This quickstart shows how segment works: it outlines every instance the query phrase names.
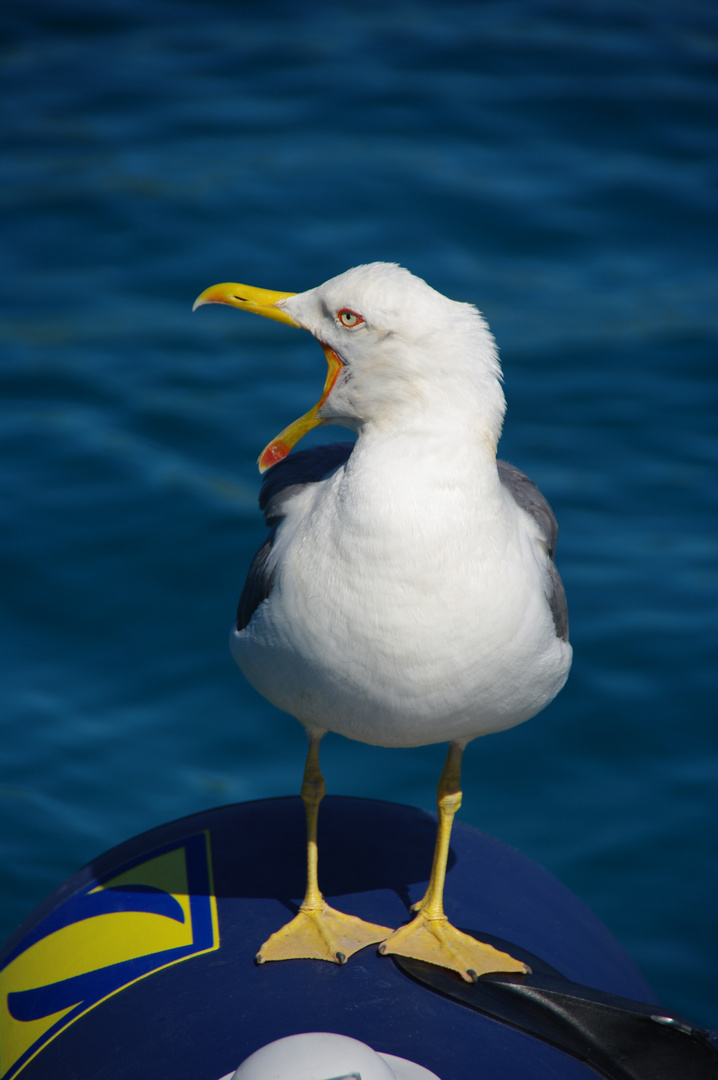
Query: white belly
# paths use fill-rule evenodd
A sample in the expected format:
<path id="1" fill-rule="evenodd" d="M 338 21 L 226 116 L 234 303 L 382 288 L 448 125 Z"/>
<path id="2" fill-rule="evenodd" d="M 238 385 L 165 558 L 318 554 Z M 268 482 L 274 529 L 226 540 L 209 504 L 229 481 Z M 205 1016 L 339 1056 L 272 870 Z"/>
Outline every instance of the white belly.
<path id="1" fill-rule="evenodd" d="M 330 730 L 361 741 L 384 746 L 413 746 L 451 740 L 467 740 L 521 723 L 545 707 L 564 685 L 571 662 L 571 646 L 557 637 L 545 596 L 545 556 L 537 547 L 522 511 L 503 500 L 501 516 L 482 529 L 482 522 L 451 521 L 450 505 L 428 521 L 402 507 L 402 517 L 364 511 L 356 522 L 346 511 L 339 521 L 336 501 L 318 499 L 311 516 L 298 512 L 286 521 L 276 546 L 279 563 L 271 597 L 258 608 L 246 630 L 230 635 L 233 656 L 247 678 L 268 700 L 316 731 Z"/>

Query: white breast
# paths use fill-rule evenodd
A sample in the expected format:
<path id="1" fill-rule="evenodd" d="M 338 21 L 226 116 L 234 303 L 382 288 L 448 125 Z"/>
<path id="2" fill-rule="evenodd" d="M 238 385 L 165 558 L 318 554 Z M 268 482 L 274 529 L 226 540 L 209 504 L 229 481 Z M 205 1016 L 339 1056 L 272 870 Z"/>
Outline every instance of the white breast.
<path id="1" fill-rule="evenodd" d="M 305 487 L 291 505 L 275 542 L 276 574 L 271 597 L 257 609 L 247 629 L 232 635 L 231 650 L 244 675 L 265 697 L 315 730 L 330 730 L 358 740 L 386 746 L 412 746 L 455 739 L 464 740 L 512 726 L 529 718 L 551 701 L 566 680 L 571 660 L 571 646 L 557 637 L 545 595 L 547 558 L 534 522 L 500 485 L 493 462 L 448 463 L 437 445 L 407 448 L 364 439 L 347 464 L 328 480 Z"/>

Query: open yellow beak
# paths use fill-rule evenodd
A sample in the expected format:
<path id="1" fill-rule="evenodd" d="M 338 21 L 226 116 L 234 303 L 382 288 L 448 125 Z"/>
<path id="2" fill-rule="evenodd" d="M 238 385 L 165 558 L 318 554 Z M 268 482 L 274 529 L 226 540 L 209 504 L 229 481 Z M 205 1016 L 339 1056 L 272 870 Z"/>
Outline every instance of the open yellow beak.
<path id="1" fill-rule="evenodd" d="M 235 283 L 222 283 L 208 288 L 198 296 L 193 306 L 193 311 L 204 304 L 219 303 L 236 307 L 296 327 L 300 326 L 291 316 L 276 306 L 278 301 L 296 295 L 292 293 L 267 290 Z M 264 448 L 258 459 L 259 470 L 261 474 L 286 457 L 290 451 L 308 431 L 323 422 L 317 415 L 332 389 L 343 364 L 337 354 L 327 346 L 321 345 L 328 362 L 328 371 L 322 395 L 316 405 L 286 428 Z"/>
<path id="2" fill-rule="evenodd" d="M 229 305 L 296 327 L 299 326 L 289 315 L 276 306 L 277 302 L 296 294 L 289 292 L 283 292 L 261 289 L 236 283 L 229 282 L 215 285 L 207 289 L 198 296 L 193 305 L 192 311 L 205 304 L 218 303 Z"/>

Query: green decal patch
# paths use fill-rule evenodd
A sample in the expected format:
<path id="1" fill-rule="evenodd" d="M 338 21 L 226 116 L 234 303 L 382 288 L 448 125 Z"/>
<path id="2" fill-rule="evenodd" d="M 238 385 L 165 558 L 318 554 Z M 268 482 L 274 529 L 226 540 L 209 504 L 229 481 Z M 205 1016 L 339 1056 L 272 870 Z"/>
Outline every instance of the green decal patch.
<path id="1" fill-rule="evenodd" d="M 37 924 L 8 957 L 0 973 L 0 1080 L 10 1080 L 62 1030 L 102 1001 L 156 971 L 219 947 L 216 901 L 213 894 L 208 832 L 203 832 L 160 847 L 90 883 L 67 899 Z"/>

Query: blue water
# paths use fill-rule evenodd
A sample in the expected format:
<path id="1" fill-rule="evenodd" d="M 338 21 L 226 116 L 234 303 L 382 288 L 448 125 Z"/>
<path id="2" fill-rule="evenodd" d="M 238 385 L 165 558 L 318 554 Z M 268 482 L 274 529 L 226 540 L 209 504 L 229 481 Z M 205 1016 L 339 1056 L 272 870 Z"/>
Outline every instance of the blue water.
<path id="1" fill-rule="evenodd" d="M 248 562 L 263 536 L 254 460 L 266 441 L 318 399 L 326 367 L 310 336 L 220 307 L 189 313 L 194 296 L 214 281 L 237 280 L 281 290 L 303 290 L 361 261 L 397 260 L 452 297 L 478 303 L 501 344 L 509 409 L 501 452 L 539 482 L 561 521 L 559 563 L 569 598 L 575 659 L 569 684 L 541 718 L 471 746 L 466 756 L 463 817 L 545 865 L 599 914 L 643 969 L 666 1004 L 701 1024 L 718 1024 L 717 844 L 718 412 L 716 266 L 718 103 L 718 11 L 712 3 L 567 0 L 239 4 L 161 0 L 6 0 L 2 10 L 4 293 L 0 470 L 6 675 L 2 679 L 0 882 L 2 938 L 63 878 L 99 852 L 144 829 L 212 805 L 298 791 L 304 752 L 303 731 L 250 690 L 228 656 L 227 634 Z M 383 751 L 328 736 L 322 753 L 329 791 L 391 799 L 431 809 L 444 748 Z"/>

